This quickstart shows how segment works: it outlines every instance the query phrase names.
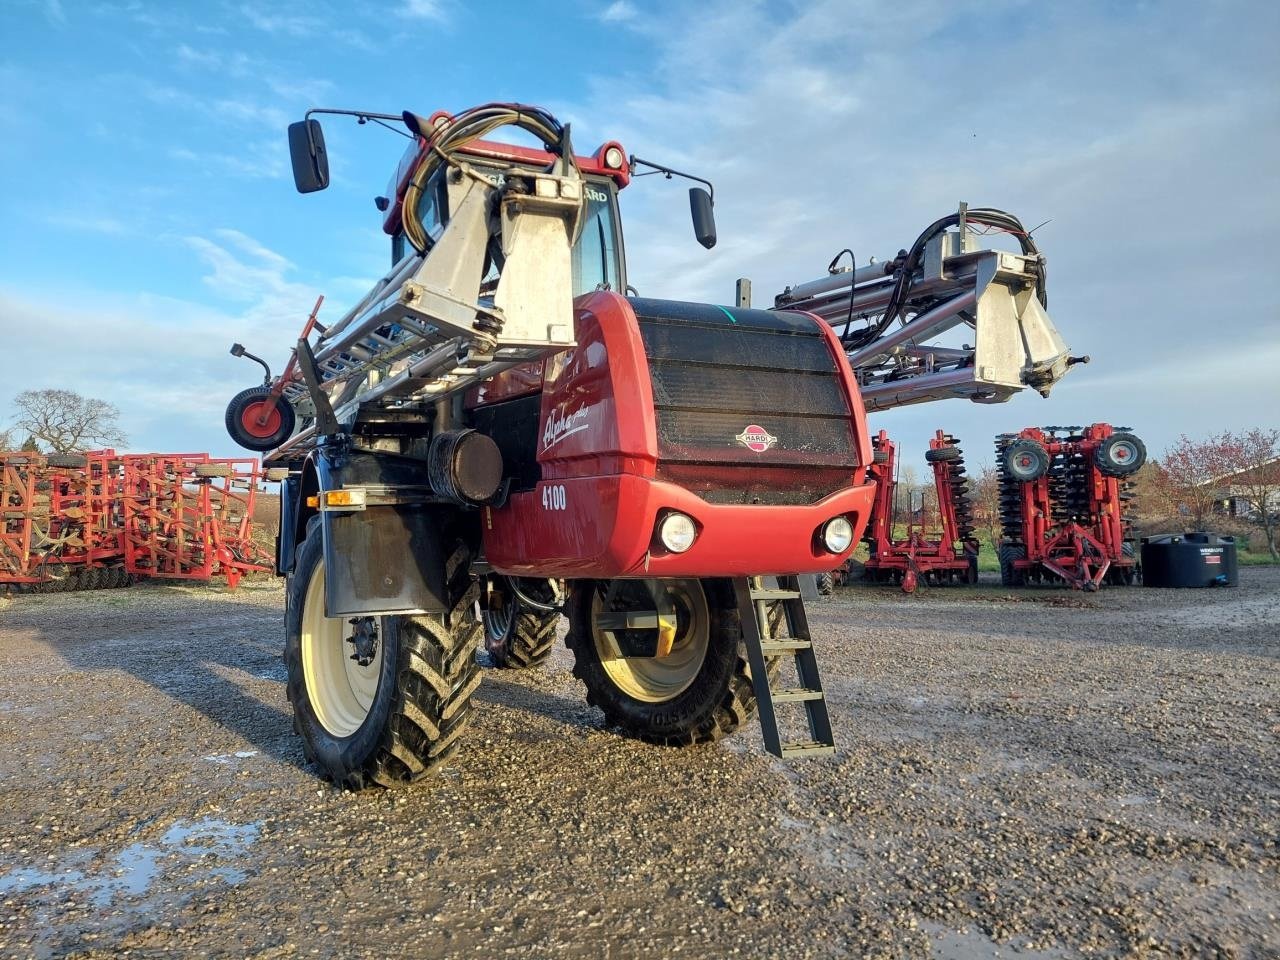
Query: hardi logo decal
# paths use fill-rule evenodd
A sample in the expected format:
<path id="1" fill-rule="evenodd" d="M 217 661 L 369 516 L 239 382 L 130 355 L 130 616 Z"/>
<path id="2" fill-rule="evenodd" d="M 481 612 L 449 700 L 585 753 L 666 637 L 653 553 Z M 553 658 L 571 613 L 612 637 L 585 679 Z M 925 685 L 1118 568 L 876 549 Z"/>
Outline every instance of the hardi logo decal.
<path id="1" fill-rule="evenodd" d="M 755 424 L 750 424 L 735 439 L 738 443 L 757 453 L 765 452 L 777 443 L 778 438 L 772 435 L 764 428 Z"/>

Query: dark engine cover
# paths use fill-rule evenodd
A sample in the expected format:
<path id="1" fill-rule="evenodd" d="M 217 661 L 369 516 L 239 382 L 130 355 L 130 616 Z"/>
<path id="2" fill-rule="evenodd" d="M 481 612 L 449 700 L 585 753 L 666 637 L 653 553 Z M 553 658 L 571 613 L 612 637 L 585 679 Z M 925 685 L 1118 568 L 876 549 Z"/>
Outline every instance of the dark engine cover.
<path id="1" fill-rule="evenodd" d="M 659 455 L 658 476 L 688 487 L 710 502 L 747 503 L 813 503 L 845 484 L 858 463 L 849 405 L 829 343 L 816 319 L 804 314 L 721 307 L 707 304 L 636 298 L 631 300 L 648 359 L 653 391 Z"/>

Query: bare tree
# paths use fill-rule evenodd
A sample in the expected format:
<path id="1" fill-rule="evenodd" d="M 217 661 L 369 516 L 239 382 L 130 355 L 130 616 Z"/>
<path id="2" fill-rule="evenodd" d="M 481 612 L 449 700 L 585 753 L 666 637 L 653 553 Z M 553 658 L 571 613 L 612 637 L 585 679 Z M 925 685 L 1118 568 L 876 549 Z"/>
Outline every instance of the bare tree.
<path id="1" fill-rule="evenodd" d="M 14 402 L 19 411 L 16 426 L 58 453 L 78 451 L 97 446 L 107 446 L 127 442 L 124 434 L 120 432 L 117 422 L 119 411 L 114 405 L 97 399 L 83 397 L 74 391 L 57 389 L 43 389 L 19 393 Z"/>
<path id="2" fill-rule="evenodd" d="M 1280 430 L 1255 428 L 1240 435 L 1225 434 L 1227 466 L 1232 475 L 1227 480 L 1227 492 L 1236 499 L 1248 503 L 1262 524 L 1268 549 L 1273 559 L 1280 559 L 1275 537 L 1276 515 L 1280 510 L 1280 447 Z"/>
<path id="3" fill-rule="evenodd" d="M 0 451 L 9 451 L 14 449 L 16 440 L 13 429 L 0 428 Z"/>
<path id="4" fill-rule="evenodd" d="M 970 491 L 970 499 L 973 509 L 974 520 L 986 530 L 992 544 L 999 544 L 1000 522 L 1000 508 L 999 471 L 994 467 L 984 464 L 974 478 Z"/>
<path id="5" fill-rule="evenodd" d="M 1221 480 L 1231 469 L 1229 462 L 1229 434 L 1215 435 L 1203 440 L 1191 440 L 1184 434 L 1174 446 L 1166 450 L 1161 463 L 1163 470 L 1161 479 L 1170 500 L 1181 506 L 1194 522 L 1195 529 L 1203 529 L 1216 504 L 1223 498 Z"/>

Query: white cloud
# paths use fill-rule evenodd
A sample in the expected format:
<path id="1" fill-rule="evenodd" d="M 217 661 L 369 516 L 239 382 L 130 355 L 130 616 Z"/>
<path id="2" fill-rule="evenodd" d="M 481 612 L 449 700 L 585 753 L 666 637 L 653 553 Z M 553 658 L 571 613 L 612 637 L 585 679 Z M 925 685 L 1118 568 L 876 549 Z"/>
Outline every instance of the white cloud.
<path id="1" fill-rule="evenodd" d="M 55 298 L 0 287 L 0 312 L 6 331 L 5 393 L 0 394 L 0 411 L 20 390 L 68 386 L 85 395 L 110 400 L 121 409 L 121 423 L 134 450 L 204 450 L 221 455 L 243 455 L 221 427 L 225 403 L 241 389 L 261 380 L 259 368 L 228 356 L 229 344 L 238 341 L 279 368 L 287 345 L 294 340 L 316 298 L 317 289 L 296 279 L 291 261 L 239 231 L 222 228 L 209 237 L 194 236 L 183 239 L 208 268 L 203 280 L 211 296 L 197 299 L 112 294 L 98 290 L 60 290 Z M 67 302 L 93 303 L 93 318 L 51 346 L 49 331 L 67 329 Z M 228 309 L 210 305 L 218 301 L 234 306 Z"/>
<path id="2" fill-rule="evenodd" d="M 999 0 L 981 7 L 933 0 L 889 6 L 830 0 L 794 7 L 725 1 L 680 11 L 681 30 L 669 30 L 673 9 L 635 24 L 652 45 L 640 75 L 597 76 L 583 101 L 563 105 L 583 149 L 615 135 L 635 153 L 714 180 L 720 244 L 708 254 L 693 243 L 682 189 L 656 178 L 637 181 L 624 195 L 631 282 L 645 294 L 729 302 L 736 276 L 752 277 L 758 306 L 787 284 L 819 277 L 835 251 L 851 245 L 860 259 L 890 256 L 960 200 L 1010 209 L 1030 225 L 1052 219 L 1037 235 L 1049 262 L 1050 312 L 1075 352 L 1092 354 L 1094 364 L 1074 370 L 1050 401 L 1029 395 L 1001 408 L 955 402 L 927 405 L 884 416 L 920 441 L 940 425 L 980 443 L 1010 426 L 1105 418 L 1131 423 L 1158 448 L 1190 424 L 1211 428 L 1222 409 L 1158 374 L 1191 361 L 1166 354 L 1166 346 L 1187 345 L 1217 357 L 1254 355 L 1279 343 L 1272 300 L 1255 281 L 1273 272 L 1266 260 L 1269 225 L 1280 221 L 1280 198 L 1270 166 L 1280 151 L 1280 65 L 1270 47 L 1280 21 L 1277 9 L 1249 8 L 1266 21 L 1246 34 L 1238 30 L 1239 11 L 1193 4 L 1133 8 L 1122 18 L 1106 7 Z M 1280 408 L 1278 381 L 1257 376 L 1255 418 Z M 1185 69 L 1190 56 L 1199 65 L 1193 82 Z"/>
<path id="3" fill-rule="evenodd" d="M 439 0 L 404 0 L 398 12 L 400 16 L 411 19 L 431 20 L 441 22 L 449 19 L 444 3 Z"/>
<path id="4" fill-rule="evenodd" d="M 95 233 L 109 235 L 121 235 L 131 232 L 130 227 L 122 221 L 111 217 L 86 215 L 82 213 L 49 214 L 45 219 L 46 223 L 64 229 L 80 232 Z"/>
<path id="5" fill-rule="evenodd" d="M 606 23 L 621 23 L 634 20 L 637 16 L 637 11 L 633 4 L 625 0 L 616 0 L 598 14 L 598 19 Z"/>

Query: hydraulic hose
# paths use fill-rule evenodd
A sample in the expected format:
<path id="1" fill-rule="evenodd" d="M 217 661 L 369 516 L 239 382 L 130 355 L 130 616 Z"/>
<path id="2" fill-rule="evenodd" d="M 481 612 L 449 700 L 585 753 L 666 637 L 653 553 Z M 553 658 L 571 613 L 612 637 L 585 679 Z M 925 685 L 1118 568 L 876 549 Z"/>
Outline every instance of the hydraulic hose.
<path id="1" fill-rule="evenodd" d="M 424 187 L 438 169 L 453 162 L 455 153 L 470 142 L 481 138 L 503 126 L 516 126 L 534 135 L 553 153 L 562 154 L 566 163 L 573 163 L 572 149 L 568 145 L 567 129 L 551 114 L 540 108 L 514 104 L 492 103 L 469 109 L 433 130 L 420 130 L 420 134 L 427 138 L 426 155 L 413 174 L 406 189 L 402 207 L 402 219 L 406 236 L 419 252 L 426 253 L 432 242 L 418 217 L 418 208 Z"/>

